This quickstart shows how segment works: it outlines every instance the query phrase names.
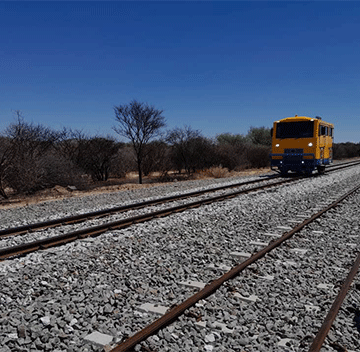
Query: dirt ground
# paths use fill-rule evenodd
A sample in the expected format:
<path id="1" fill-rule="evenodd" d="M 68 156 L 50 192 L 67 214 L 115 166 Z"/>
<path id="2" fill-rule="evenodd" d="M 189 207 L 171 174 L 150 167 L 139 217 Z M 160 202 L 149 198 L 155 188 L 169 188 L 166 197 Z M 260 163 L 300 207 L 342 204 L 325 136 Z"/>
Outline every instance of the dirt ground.
<path id="1" fill-rule="evenodd" d="M 79 197 L 97 194 L 106 193 L 118 192 L 169 184 L 171 182 L 157 182 L 158 175 L 154 174 L 143 178 L 143 184 L 138 184 L 138 175 L 135 173 L 129 173 L 126 178 L 118 179 L 112 179 L 108 181 L 93 185 L 88 190 L 78 190 L 70 185 L 68 187 L 56 186 L 50 189 L 43 190 L 31 195 L 14 195 L 5 200 L 5 199 L 0 200 L 0 210 L 25 206 L 32 204 L 35 204 L 47 201 L 59 200 L 74 197 Z M 252 169 L 236 172 L 224 172 L 219 170 L 212 172 L 201 172 L 194 175 L 188 180 L 203 179 L 211 179 L 227 177 L 234 177 L 249 176 L 268 173 L 272 171 L 268 168 L 263 168 L 261 169 Z M 186 182 L 186 180 L 182 180 L 175 178 L 175 182 Z"/>

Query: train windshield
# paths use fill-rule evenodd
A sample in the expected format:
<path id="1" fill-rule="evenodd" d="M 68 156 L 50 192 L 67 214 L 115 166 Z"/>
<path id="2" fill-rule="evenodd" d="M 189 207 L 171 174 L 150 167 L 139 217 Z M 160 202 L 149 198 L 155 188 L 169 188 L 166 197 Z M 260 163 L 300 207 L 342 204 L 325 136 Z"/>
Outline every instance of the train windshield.
<path id="1" fill-rule="evenodd" d="M 313 137 L 314 133 L 314 122 L 312 121 L 302 121 L 298 122 L 281 122 L 277 123 L 276 128 L 276 138 L 280 139 L 291 138 L 308 138 Z"/>

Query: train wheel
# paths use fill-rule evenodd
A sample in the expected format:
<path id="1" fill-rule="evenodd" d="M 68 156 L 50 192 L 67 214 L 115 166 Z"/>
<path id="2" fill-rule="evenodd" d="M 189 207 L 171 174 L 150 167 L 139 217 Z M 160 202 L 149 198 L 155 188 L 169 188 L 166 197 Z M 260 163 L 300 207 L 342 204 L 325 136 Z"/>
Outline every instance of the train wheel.
<path id="1" fill-rule="evenodd" d="M 321 165 L 317 167 L 318 172 L 321 176 L 322 175 L 325 173 L 325 166 L 323 165 Z"/>

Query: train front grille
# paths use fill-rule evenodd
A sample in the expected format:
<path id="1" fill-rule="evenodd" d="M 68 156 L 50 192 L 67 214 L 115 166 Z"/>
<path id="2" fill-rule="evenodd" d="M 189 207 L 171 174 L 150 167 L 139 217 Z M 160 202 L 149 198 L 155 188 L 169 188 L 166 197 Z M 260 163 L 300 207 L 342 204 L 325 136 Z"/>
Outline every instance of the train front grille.
<path id="1" fill-rule="evenodd" d="M 299 148 L 287 148 L 289 149 L 284 149 L 284 153 L 287 154 L 303 154 L 303 149 Z"/>

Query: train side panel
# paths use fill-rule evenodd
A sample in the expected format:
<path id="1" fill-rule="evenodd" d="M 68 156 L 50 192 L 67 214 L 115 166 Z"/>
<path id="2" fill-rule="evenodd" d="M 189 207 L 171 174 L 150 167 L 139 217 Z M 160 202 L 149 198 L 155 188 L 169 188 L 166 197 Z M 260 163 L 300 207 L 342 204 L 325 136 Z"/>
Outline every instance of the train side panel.
<path id="1" fill-rule="evenodd" d="M 317 142 L 316 154 L 316 158 L 318 162 L 318 165 L 329 165 L 333 160 L 333 125 L 320 120 L 317 125 L 317 129 L 315 132 L 318 137 Z"/>

